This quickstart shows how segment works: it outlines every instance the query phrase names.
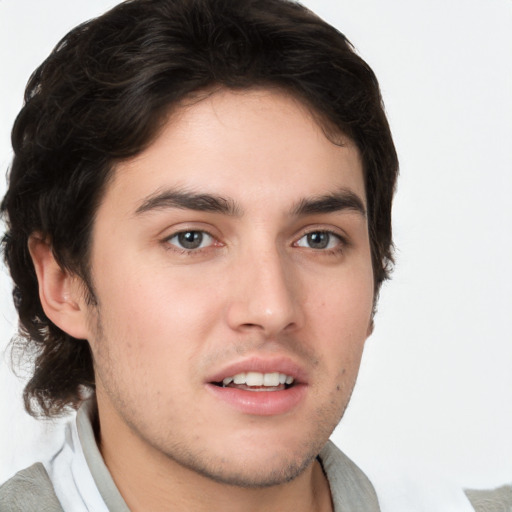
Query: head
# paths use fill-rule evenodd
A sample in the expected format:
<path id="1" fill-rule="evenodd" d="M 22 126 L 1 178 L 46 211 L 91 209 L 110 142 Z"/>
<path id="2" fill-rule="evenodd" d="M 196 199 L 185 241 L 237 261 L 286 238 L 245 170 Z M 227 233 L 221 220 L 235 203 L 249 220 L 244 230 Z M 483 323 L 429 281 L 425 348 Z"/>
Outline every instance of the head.
<path id="1" fill-rule="evenodd" d="M 20 320 L 20 334 L 36 351 L 34 373 L 24 392 L 27 410 L 53 416 L 79 404 L 83 387 L 94 390 L 98 381 L 98 360 L 115 356 L 101 352 L 99 340 L 111 331 L 101 312 L 108 274 L 101 244 L 109 242 L 104 222 L 116 201 L 122 177 L 135 172 L 134 183 L 151 182 L 149 167 L 137 166 L 143 161 L 160 161 L 155 148 L 175 147 L 175 156 L 188 144 L 174 145 L 179 138 L 172 126 L 192 126 L 190 136 L 201 142 L 201 133 L 192 129 L 198 115 L 213 124 L 211 112 L 219 112 L 219 119 L 235 125 L 233 104 L 245 105 L 246 119 L 254 119 L 253 127 L 257 136 L 258 112 L 268 116 L 273 106 L 292 115 L 282 119 L 284 125 L 298 115 L 310 129 L 294 134 L 300 147 L 300 136 L 315 139 L 320 132 L 333 151 L 349 150 L 351 162 L 359 162 L 362 186 L 358 206 L 365 219 L 371 275 L 371 302 L 367 328 L 369 333 L 380 285 L 388 276 L 392 261 L 391 206 L 397 173 L 397 159 L 375 76 L 342 34 L 297 3 L 281 0 L 131 0 L 71 31 L 33 74 L 26 89 L 25 104 L 16 121 L 12 135 L 14 154 L 7 193 L 1 206 L 9 226 L 3 241 L 6 260 L 15 283 L 14 297 Z M 40 297 L 41 276 L 38 271 L 38 247 L 47 247 L 58 268 L 77 283 L 84 307 L 89 310 L 85 328 L 64 328 L 52 319 Z M 315 363 L 317 353 L 303 346 L 297 357 Z M 198 202 L 196 190 L 187 186 L 173 190 Z M 235 193 L 229 196 L 241 210 L 251 206 Z M 209 356 L 214 364 L 218 347 L 197 364 L 206 369 Z M 179 295 L 167 308 L 180 312 Z M 217 179 L 222 173 L 213 164 L 210 177 Z M 160 184 L 154 180 L 155 190 L 146 197 L 149 205 Z M 261 139 L 253 139 L 254 159 Z M 278 184 L 286 191 L 286 179 Z M 253 350 L 254 344 L 238 350 Z M 288 176 L 290 184 L 298 177 Z M 307 294 L 300 299 L 308 304 Z"/>

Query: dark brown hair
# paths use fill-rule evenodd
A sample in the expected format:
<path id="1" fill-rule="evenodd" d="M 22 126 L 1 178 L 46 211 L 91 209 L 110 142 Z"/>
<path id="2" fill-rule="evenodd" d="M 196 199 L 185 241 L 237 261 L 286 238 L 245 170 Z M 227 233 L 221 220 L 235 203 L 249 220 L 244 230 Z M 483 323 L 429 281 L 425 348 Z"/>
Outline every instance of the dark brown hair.
<path id="1" fill-rule="evenodd" d="M 44 313 L 39 299 L 37 279 L 27 246 L 28 237 L 37 231 L 50 241 L 58 264 L 89 282 L 88 262 L 91 228 L 104 188 L 116 162 L 137 155 L 153 141 L 166 114 L 190 94 L 217 87 L 244 89 L 255 87 L 278 87 L 306 103 L 319 117 L 356 142 L 363 160 L 368 208 L 368 217 L 376 297 L 382 282 L 388 277 L 392 261 L 391 204 L 399 165 L 374 74 L 342 34 L 302 6 L 287 0 L 128 0 L 97 19 L 82 24 L 67 34 L 31 77 L 26 88 L 25 103 L 16 120 L 12 134 L 14 153 L 9 179 L 9 187 L 1 207 L 9 228 L 3 240 L 4 254 L 14 282 L 14 301 L 19 314 L 21 339 L 36 351 L 33 373 L 24 393 L 26 409 L 33 414 L 56 415 L 79 404 L 82 385 L 94 390 L 94 369 L 88 341 L 74 339 L 51 322 Z"/>

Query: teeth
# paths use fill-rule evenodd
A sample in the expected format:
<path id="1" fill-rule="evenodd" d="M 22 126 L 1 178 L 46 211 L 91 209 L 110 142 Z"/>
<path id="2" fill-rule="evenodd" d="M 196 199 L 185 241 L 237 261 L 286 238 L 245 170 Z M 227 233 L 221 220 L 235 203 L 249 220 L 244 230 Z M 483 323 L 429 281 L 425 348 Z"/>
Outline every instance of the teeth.
<path id="1" fill-rule="evenodd" d="M 274 372 L 270 373 L 248 372 L 243 372 L 230 377 L 226 377 L 223 381 L 223 385 L 226 386 L 231 383 L 250 386 L 261 387 L 259 386 L 274 387 L 284 384 L 290 385 L 294 382 L 294 378 L 285 374 Z"/>
<path id="2" fill-rule="evenodd" d="M 246 382 L 246 374 L 244 373 L 239 374 L 235 375 L 233 379 L 235 384 L 245 384 Z"/>
<path id="3" fill-rule="evenodd" d="M 254 372 L 248 372 L 245 379 L 246 381 L 246 385 L 251 386 L 262 386 L 263 384 L 264 379 L 264 375 L 260 373 Z"/>
<path id="4" fill-rule="evenodd" d="M 275 372 L 274 373 L 270 373 L 266 374 L 263 375 L 263 385 L 266 386 L 277 387 L 279 384 L 279 373 Z"/>

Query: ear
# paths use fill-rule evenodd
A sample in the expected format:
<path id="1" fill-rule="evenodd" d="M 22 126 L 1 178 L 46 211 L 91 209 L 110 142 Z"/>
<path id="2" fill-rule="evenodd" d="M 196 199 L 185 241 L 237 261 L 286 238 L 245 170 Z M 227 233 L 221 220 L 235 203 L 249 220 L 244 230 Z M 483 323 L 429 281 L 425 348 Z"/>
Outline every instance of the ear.
<path id="1" fill-rule="evenodd" d="M 367 338 L 371 336 L 374 330 L 374 313 L 372 313 L 372 316 L 369 323 L 367 331 Z"/>
<path id="2" fill-rule="evenodd" d="M 88 339 L 89 335 L 88 322 L 88 308 L 83 291 L 83 283 L 79 277 L 62 268 L 55 259 L 50 243 L 37 235 L 30 235 L 28 243 L 28 247 L 35 269 L 38 281 L 40 299 L 44 312 L 53 323 L 69 335 L 79 339 Z"/>

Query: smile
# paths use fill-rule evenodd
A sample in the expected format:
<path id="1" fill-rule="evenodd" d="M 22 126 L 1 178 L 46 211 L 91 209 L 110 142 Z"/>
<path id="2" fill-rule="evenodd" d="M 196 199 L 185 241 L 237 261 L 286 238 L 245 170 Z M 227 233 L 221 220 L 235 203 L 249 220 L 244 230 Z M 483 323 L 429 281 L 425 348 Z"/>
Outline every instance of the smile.
<path id="1" fill-rule="evenodd" d="M 292 385 L 295 379 L 292 376 L 277 372 L 265 373 L 251 371 L 238 373 L 236 375 L 224 378 L 222 382 L 222 387 L 235 387 L 239 389 L 243 389 L 249 391 L 276 391 L 286 389 L 286 387 Z"/>
<path id="2" fill-rule="evenodd" d="M 254 356 L 233 362 L 213 371 L 205 379 L 205 389 L 214 396 L 217 404 L 246 415 L 257 416 L 272 416 L 290 413 L 306 400 L 308 393 L 310 377 L 305 369 L 287 356 L 262 357 Z"/>

